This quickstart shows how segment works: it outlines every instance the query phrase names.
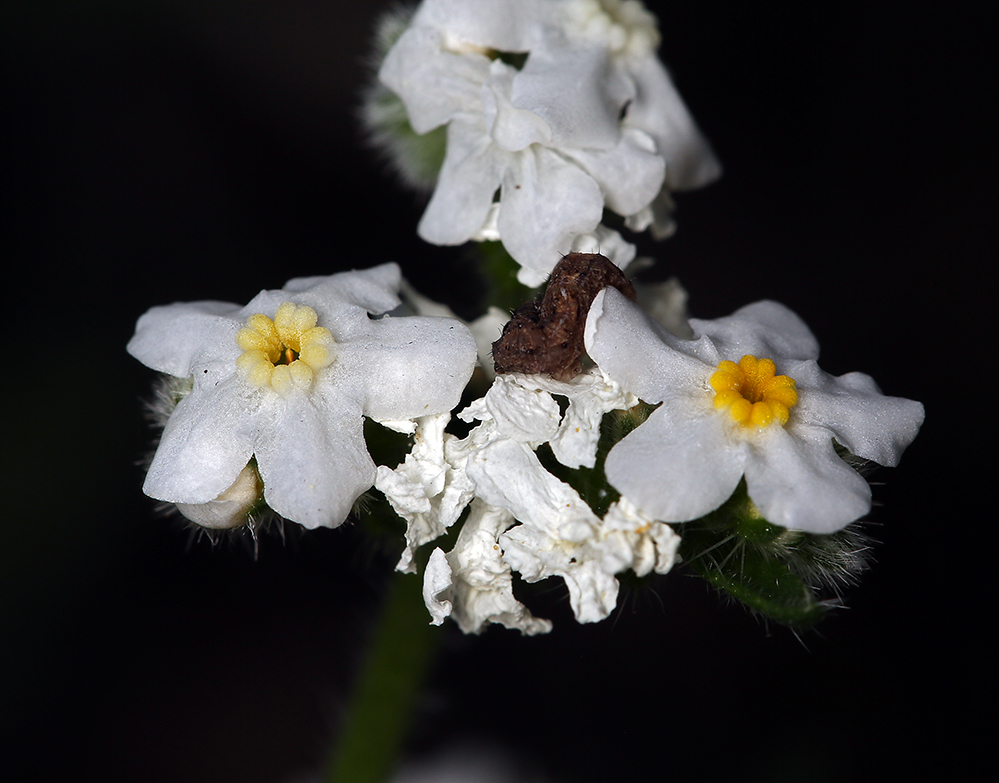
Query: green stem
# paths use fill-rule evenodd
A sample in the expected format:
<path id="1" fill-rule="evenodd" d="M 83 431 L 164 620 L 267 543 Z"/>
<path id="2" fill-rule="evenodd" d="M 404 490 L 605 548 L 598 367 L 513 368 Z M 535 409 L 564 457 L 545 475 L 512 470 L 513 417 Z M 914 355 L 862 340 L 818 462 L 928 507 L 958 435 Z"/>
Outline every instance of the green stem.
<path id="1" fill-rule="evenodd" d="M 384 783 L 393 772 L 407 735 L 415 703 L 426 677 L 441 630 L 432 626 L 422 598 L 420 579 L 415 575 L 395 573 L 391 581 L 380 621 L 374 630 L 368 653 L 363 663 L 337 747 L 326 768 L 324 780 L 328 783 Z"/>

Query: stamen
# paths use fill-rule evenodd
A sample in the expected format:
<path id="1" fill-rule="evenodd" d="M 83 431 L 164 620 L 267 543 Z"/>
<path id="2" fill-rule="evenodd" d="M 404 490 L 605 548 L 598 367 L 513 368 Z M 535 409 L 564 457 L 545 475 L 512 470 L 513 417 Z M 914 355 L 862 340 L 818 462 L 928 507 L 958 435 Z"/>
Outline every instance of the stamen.
<path id="1" fill-rule="evenodd" d="M 335 357 L 335 343 L 328 329 L 317 326 L 318 316 L 314 308 L 285 301 L 278 307 L 273 320 L 264 314 L 254 314 L 247 319 L 246 325 L 237 333 L 236 342 L 244 352 L 237 359 L 237 366 L 251 385 L 258 387 L 270 387 L 284 395 L 298 389 L 306 391 L 310 389 L 316 373 L 333 362 Z"/>
<path id="2" fill-rule="evenodd" d="M 715 391 L 714 404 L 717 409 L 727 409 L 733 420 L 745 427 L 765 428 L 775 421 L 784 426 L 788 421 L 790 410 L 798 401 L 795 381 L 787 375 L 776 375 L 776 366 L 772 359 L 745 355 L 738 363 L 722 360 L 708 382 Z"/>

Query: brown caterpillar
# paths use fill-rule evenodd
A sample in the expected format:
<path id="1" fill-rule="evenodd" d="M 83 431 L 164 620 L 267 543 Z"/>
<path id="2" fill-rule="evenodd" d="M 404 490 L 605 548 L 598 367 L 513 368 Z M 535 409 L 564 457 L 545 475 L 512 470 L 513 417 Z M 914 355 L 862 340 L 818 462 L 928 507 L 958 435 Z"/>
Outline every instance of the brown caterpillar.
<path id="1" fill-rule="evenodd" d="M 594 298 L 605 286 L 613 286 L 631 299 L 636 300 L 636 290 L 620 269 L 600 254 L 570 253 L 557 264 L 550 277 L 542 300 L 525 303 L 515 311 L 500 337 L 492 346 L 495 371 L 499 374 L 515 372 L 529 374 L 546 373 L 556 380 L 568 381 L 581 371 L 584 348 L 583 337 L 587 314 Z"/>

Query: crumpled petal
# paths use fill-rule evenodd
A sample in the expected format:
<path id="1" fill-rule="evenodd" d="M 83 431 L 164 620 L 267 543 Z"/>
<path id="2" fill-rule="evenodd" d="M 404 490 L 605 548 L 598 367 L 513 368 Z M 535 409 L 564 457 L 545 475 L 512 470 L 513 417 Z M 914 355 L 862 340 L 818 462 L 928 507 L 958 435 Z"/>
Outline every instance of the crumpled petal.
<path id="1" fill-rule="evenodd" d="M 561 420 L 561 415 L 558 405 L 542 387 L 536 384 L 521 382 L 524 377 L 517 374 L 498 376 L 481 401 L 473 404 L 459 416 L 467 421 L 474 418 L 491 420 L 499 436 L 521 443 L 537 445 L 555 436 Z"/>
<path id="2" fill-rule="evenodd" d="M 257 412 L 260 401 L 234 373 L 230 372 L 229 376 L 218 384 L 208 385 L 182 399 L 168 421 L 145 479 L 142 491 L 151 497 L 174 503 L 200 504 L 213 500 L 231 485 L 252 456 L 259 429 Z"/>
<path id="3" fill-rule="evenodd" d="M 451 417 L 447 412 L 417 419 L 414 435 L 414 446 L 401 465 L 393 470 L 385 466 L 378 466 L 375 485 L 387 498 L 397 513 L 407 521 L 406 546 L 395 569 L 405 572 L 415 572 L 413 558 L 418 548 L 444 534 L 456 521 L 473 496 L 474 487 L 463 474 L 452 467 L 446 457 L 445 442 L 455 436 L 445 435 L 444 428 Z"/>
<path id="4" fill-rule="evenodd" d="M 610 411 L 627 409 L 637 404 L 638 399 L 597 368 L 591 368 L 567 382 L 557 381 L 545 375 L 513 376 L 518 384 L 525 387 L 533 386 L 548 393 L 566 397 L 569 403 L 555 434 L 547 439 L 554 455 L 559 462 L 570 468 L 595 466 L 597 448 L 601 432 L 601 424 L 604 414 Z"/>
<path id="5" fill-rule="evenodd" d="M 451 616 L 464 633 L 479 634 L 489 623 L 497 623 L 528 635 L 550 632 L 551 622 L 537 618 L 513 596 L 511 568 L 502 560 L 497 538 L 513 522 L 512 515 L 504 509 L 493 507 L 477 499 L 473 502 L 469 516 L 462 528 L 452 552 L 446 555 L 438 548 L 433 552 L 425 575 L 424 596 L 434 624 L 440 624 L 446 616 Z"/>

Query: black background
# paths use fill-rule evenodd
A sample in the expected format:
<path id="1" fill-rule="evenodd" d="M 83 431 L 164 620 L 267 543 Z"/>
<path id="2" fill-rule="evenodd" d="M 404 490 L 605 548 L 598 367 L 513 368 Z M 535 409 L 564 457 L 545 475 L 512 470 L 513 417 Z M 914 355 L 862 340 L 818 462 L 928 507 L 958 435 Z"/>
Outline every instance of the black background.
<path id="1" fill-rule="evenodd" d="M 148 442 L 140 403 L 153 375 L 123 352 L 137 316 L 156 303 L 213 298 L 241 302 L 288 279 L 397 260 L 417 287 L 472 314 L 471 275 L 459 251 L 429 247 L 414 236 L 422 202 L 395 183 L 364 144 L 355 119 L 369 32 L 383 3 L 155 0 L 151 2 L 19 3 L 3 11 L 2 253 L 6 263 L 0 581 L 5 780 L 274 781 L 306 779 L 332 740 L 389 563 L 351 528 L 263 537 L 258 548 L 196 540 L 142 496 L 139 460 Z M 924 401 L 928 422 L 898 469 L 879 472 L 869 530 L 878 540 L 875 568 L 847 595 L 849 606 L 800 639 L 724 603 L 698 580 L 674 572 L 646 591 L 622 593 L 620 610 L 603 624 L 577 626 L 560 584 L 540 596 L 536 612 L 556 620 L 551 636 L 527 639 L 498 628 L 467 640 L 447 625 L 440 658 L 418 715 L 410 750 L 417 755 L 470 736 L 493 740 L 535 762 L 552 781 L 629 780 L 642 776 L 755 781 L 862 781 L 923 771 L 957 778 L 978 752 L 997 697 L 987 628 L 992 624 L 993 513 L 981 498 L 994 458 L 993 252 L 995 137 L 983 120 L 995 96 L 983 17 L 960 5 L 728 4 L 658 4 L 665 62 L 726 167 L 722 181 L 702 191 L 679 195 L 678 234 L 663 244 L 641 244 L 689 289 L 692 315 L 715 318 L 757 298 L 778 298 L 805 317 L 822 344 L 824 369 L 872 373 L 886 392 Z"/>

